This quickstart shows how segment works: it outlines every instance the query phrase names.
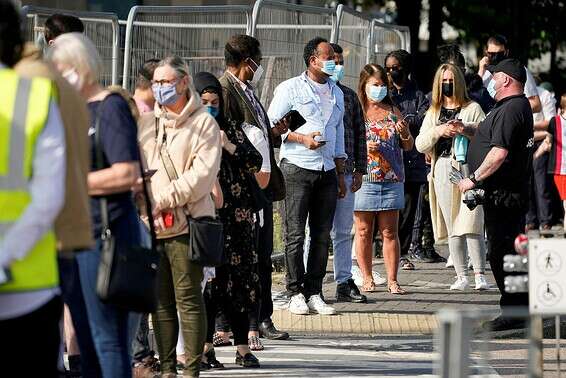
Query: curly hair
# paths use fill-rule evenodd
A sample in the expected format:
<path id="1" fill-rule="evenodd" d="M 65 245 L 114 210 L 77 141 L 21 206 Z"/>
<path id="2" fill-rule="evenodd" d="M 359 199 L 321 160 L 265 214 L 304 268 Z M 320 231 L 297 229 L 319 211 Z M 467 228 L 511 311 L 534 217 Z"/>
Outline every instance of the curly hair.
<path id="1" fill-rule="evenodd" d="M 391 57 L 396 58 L 402 68 L 408 73 L 412 72 L 412 59 L 411 55 L 408 51 L 401 49 L 397 50 L 395 50 L 388 53 L 385 58 L 384 61 L 384 66 L 386 66 L 387 59 Z"/>

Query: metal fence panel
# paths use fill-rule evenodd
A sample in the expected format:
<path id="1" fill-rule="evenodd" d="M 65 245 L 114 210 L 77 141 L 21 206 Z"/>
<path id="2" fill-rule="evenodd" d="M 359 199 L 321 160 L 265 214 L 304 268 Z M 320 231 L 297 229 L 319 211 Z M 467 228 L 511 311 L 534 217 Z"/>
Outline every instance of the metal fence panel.
<path id="1" fill-rule="evenodd" d="M 246 34 L 249 30 L 251 23 L 251 15 L 252 7 L 245 6 L 137 6 L 132 8 L 128 17 L 126 32 L 123 77 L 123 87 L 132 90 L 137 71 L 144 61 L 150 58 L 162 58 L 168 55 L 175 54 L 185 59 L 189 64 L 191 74 L 201 71 L 208 71 L 218 76 L 224 71 L 224 46 L 229 37 L 235 34 Z"/>
<path id="2" fill-rule="evenodd" d="M 258 89 L 261 102 L 266 106 L 270 103 L 275 87 L 283 81 L 301 74 L 306 68 L 303 57 L 304 47 L 308 41 L 317 36 L 331 40 L 336 18 L 334 9 L 290 4 L 277 1 L 265 0 L 258 0 L 255 4 L 253 13 L 252 34 L 260 41 L 263 58 L 262 64 L 265 68 L 265 74 L 259 85 Z"/>
<path id="3" fill-rule="evenodd" d="M 387 54 L 388 53 L 394 50 L 400 49 L 404 49 L 410 52 L 410 46 L 409 29 L 406 27 L 381 23 L 375 19 L 372 22 L 371 32 L 372 30 L 372 49 L 371 62 L 384 66 L 384 61 Z"/>
<path id="4" fill-rule="evenodd" d="M 336 42 L 344 49 L 345 75 L 342 81 L 345 85 L 355 90 L 357 89 L 359 74 L 364 65 L 370 62 L 371 56 L 371 32 L 372 22 L 371 18 L 367 17 L 356 11 L 340 4 L 337 8 L 337 30 L 335 34 Z"/>
<path id="5" fill-rule="evenodd" d="M 22 11 L 25 22 L 26 37 L 27 41 L 36 42 L 43 32 L 43 26 L 47 18 L 54 14 L 66 14 L 75 16 L 82 20 L 85 29 L 84 34 L 92 40 L 98 51 L 103 61 L 103 70 L 100 78 L 102 85 L 118 84 L 118 68 L 121 60 L 119 50 L 119 23 L 117 15 L 113 13 L 101 12 L 87 12 L 55 9 L 31 6 L 23 6 Z"/>

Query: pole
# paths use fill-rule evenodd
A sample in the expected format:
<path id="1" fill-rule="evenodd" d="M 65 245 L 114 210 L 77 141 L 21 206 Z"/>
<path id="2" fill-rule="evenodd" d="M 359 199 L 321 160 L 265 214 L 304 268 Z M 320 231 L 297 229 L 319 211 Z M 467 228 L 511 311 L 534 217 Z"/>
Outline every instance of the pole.
<path id="1" fill-rule="evenodd" d="M 531 315 L 530 320 L 530 326 L 529 330 L 530 334 L 529 341 L 529 361 L 528 378 L 543 378 L 543 352 L 542 354 L 543 326 L 542 317 L 539 315 Z"/>

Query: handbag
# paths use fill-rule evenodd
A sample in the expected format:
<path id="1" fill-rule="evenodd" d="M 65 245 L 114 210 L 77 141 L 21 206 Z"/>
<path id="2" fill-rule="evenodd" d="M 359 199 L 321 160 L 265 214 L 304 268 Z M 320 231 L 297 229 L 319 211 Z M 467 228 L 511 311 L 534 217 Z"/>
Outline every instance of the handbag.
<path id="1" fill-rule="evenodd" d="M 221 221 L 215 217 L 209 216 L 198 217 L 194 218 L 189 215 L 184 207 L 183 210 L 187 219 L 189 238 L 188 259 L 202 266 L 214 267 L 226 264 L 227 260 L 224 251 L 224 234 L 223 225 Z M 163 140 L 159 149 L 160 159 L 165 169 L 170 181 L 177 180 L 179 177 L 166 147 L 166 137 L 164 133 Z M 158 125 L 158 121 L 156 117 L 156 128 Z"/>
<path id="2" fill-rule="evenodd" d="M 147 248 L 140 245 L 135 245 L 124 247 L 118 247 L 116 239 L 111 230 L 109 219 L 107 198 L 103 196 L 99 198 L 102 228 L 101 235 L 102 242 L 100 263 L 97 271 L 96 293 L 101 301 L 129 311 L 144 313 L 153 313 L 157 308 L 158 299 L 157 290 L 157 273 L 160 255 L 157 249 L 156 237 L 147 187 L 144 180 L 143 187 L 151 235 L 151 247 Z M 95 164 L 97 169 L 105 168 L 102 148 L 100 138 L 100 110 L 98 114 L 95 126 Z M 99 109 L 103 108 L 101 102 Z"/>

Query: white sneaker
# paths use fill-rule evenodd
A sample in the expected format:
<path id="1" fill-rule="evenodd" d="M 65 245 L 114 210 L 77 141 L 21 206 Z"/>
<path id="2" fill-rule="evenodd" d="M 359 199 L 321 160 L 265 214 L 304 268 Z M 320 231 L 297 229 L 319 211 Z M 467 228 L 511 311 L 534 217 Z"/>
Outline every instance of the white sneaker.
<path id="1" fill-rule="evenodd" d="M 309 299 L 308 304 L 308 308 L 312 312 L 317 313 L 323 315 L 332 315 L 336 314 L 336 310 L 335 309 L 324 302 L 320 295 L 312 295 Z"/>
<path id="2" fill-rule="evenodd" d="M 361 271 L 359 267 L 355 265 L 353 265 L 351 270 L 352 274 L 352 278 L 357 286 L 363 286 L 363 277 Z M 384 285 L 387 281 L 386 279 L 381 276 L 379 272 L 376 271 L 372 271 L 372 275 L 375 285 Z"/>
<path id="3" fill-rule="evenodd" d="M 449 255 L 446 263 L 445 267 L 453 267 L 454 265 L 451 255 Z"/>
<path id="4" fill-rule="evenodd" d="M 292 296 L 289 302 L 289 308 L 288 308 L 291 313 L 299 315 L 305 315 L 309 314 L 309 306 L 307 306 L 306 300 L 303 294 L 297 294 L 293 296 Z"/>
<path id="5" fill-rule="evenodd" d="M 455 283 L 450 286 L 450 290 L 456 290 L 463 291 L 468 287 L 469 281 L 468 283 L 468 278 L 465 276 L 458 276 L 455 282 Z"/>
<path id="6" fill-rule="evenodd" d="M 486 279 L 484 274 L 476 274 L 475 277 L 475 290 L 489 290 L 490 288 L 490 286 Z"/>

